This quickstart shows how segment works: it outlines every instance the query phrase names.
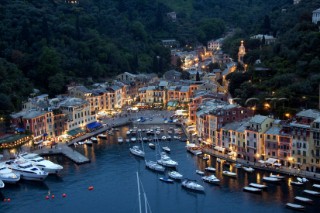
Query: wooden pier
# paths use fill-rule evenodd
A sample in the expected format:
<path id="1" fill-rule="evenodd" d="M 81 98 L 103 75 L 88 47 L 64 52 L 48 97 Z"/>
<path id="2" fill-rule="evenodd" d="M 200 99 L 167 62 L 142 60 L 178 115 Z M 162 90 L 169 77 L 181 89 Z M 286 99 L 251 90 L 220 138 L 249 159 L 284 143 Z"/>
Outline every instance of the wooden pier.
<path id="1" fill-rule="evenodd" d="M 68 158 L 77 164 L 82 164 L 91 162 L 90 161 L 88 158 L 71 148 L 69 147 L 65 144 L 59 144 L 59 145 L 53 148 L 44 148 L 32 151 L 34 153 L 38 154 L 42 156 L 55 155 L 62 155 Z"/>

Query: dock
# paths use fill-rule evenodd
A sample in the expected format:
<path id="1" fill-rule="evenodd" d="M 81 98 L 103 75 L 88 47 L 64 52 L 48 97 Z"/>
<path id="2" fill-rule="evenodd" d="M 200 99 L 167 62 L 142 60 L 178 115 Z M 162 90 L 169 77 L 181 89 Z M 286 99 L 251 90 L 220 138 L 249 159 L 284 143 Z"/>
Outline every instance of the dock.
<path id="1" fill-rule="evenodd" d="M 38 154 L 42 156 L 55 155 L 62 155 L 66 157 L 77 164 L 82 164 L 89 163 L 90 161 L 90 159 L 89 159 L 75 150 L 69 147 L 68 145 L 64 144 L 60 144 L 54 148 L 44 148 L 32 151 L 34 153 Z"/>

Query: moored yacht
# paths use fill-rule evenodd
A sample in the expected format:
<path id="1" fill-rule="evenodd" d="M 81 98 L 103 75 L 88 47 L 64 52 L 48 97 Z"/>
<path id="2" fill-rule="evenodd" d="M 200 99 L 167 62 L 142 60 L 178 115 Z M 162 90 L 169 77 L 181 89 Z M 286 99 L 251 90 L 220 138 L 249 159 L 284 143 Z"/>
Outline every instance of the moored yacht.
<path id="1" fill-rule="evenodd" d="M 208 183 L 219 184 L 220 182 L 220 180 L 214 175 L 209 175 L 211 176 L 206 176 L 202 177 L 202 179 L 203 181 Z"/>
<path id="2" fill-rule="evenodd" d="M 168 156 L 164 153 L 161 153 L 161 159 L 157 160 L 158 164 L 168 167 L 172 167 L 174 168 L 179 165 L 178 164 L 177 162 L 173 160 Z"/>
<path id="3" fill-rule="evenodd" d="M 118 143 L 123 143 L 123 138 L 119 136 L 117 139 L 118 141 Z"/>
<path id="4" fill-rule="evenodd" d="M 265 189 L 268 187 L 266 185 L 255 183 L 250 183 L 249 186 L 254 187 L 260 189 Z"/>
<path id="5" fill-rule="evenodd" d="M 185 180 L 183 180 L 182 183 L 182 187 L 192 190 L 202 192 L 204 191 L 204 187 L 203 186 L 199 184 L 194 181 L 187 179 Z"/>
<path id="6" fill-rule="evenodd" d="M 17 183 L 20 179 L 20 175 L 12 171 L 8 166 L 8 165 L 3 162 L 1 162 L 0 165 L 0 180 L 1 180 L 6 183 Z"/>
<path id="7" fill-rule="evenodd" d="M 211 172 L 215 172 L 217 170 L 215 168 L 211 167 L 207 167 L 206 166 L 205 171 Z"/>
<path id="8" fill-rule="evenodd" d="M 165 146 L 161 148 L 163 149 L 163 150 L 168 153 L 172 151 L 171 150 L 168 146 Z"/>
<path id="9" fill-rule="evenodd" d="M 55 174 L 61 171 L 63 168 L 61 165 L 57 164 L 45 159 L 37 154 L 31 153 L 26 153 L 19 155 L 19 157 L 26 160 L 31 162 L 34 166 L 36 166 L 42 170 L 47 172 L 51 174 Z M 92 142 L 91 143 L 92 145 Z"/>
<path id="10" fill-rule="evenodd" d="M 173 179 L 177 180 L 181 180 L 183 177 L 183 175 L 176 171 L 170 171 L 172 172 L 168 172 L 168 176 L 172 178 Z"/>
<path id="11" fill-rule="evenodd" d="M 95 137 L 91 137 L 90 140 L 95 143 L 97 142 L 97 138 Z"/>
<path id="12" fill-rule="evenodd" d="M 236 178 L 234 177 L 237 177 L 237 174 L 233 172 L 227 171 L 223 171 L 222 174 L 226 176 L 232 177 Z"/>
<path id="13" fill-rule="evenodd" d="M 144 158 L 145 156 L 145 152 L 140 149 L 139 146 L 132 146 L 134 147 L 130 148 L 130 152 L 134 155 L 136 155 L 136 156 Z"/>
<path id="14" fill-rule="evenodd" d="M 20 174 L 21 179 L 27 180 L 42 181 L 48 176 L 48 172 L 42 170 L 36 166 L 32 165 L 33 164 L 29 161 L 28 161 L 21 159 L 17 159 L 13 161 L 9 161 L 5 162 L 9 165 L 10 170 L 11 169 L 19 174 Z"/>
<path id="15" fill-rule="evenodd" d="M 252 172 L 255 170 L 251 167 L 246 167 L 244 166 L 241 168 L 247 172 Z"/>
<path id="16" fill-rule="evenodd" d="M 102 139 L 106 139 L 107 137 L 107 135 L 105 134 L 100 134 L 96 137 L 98 137 Z"/>
<path id="17" fill-rule="evenodd" d="M 160 165 L 156 162 L 149 160 L 145 160 L 146 167 L 150 169 L 151 170 L 159 172 L 163 172 L 165 171 L 165 167 L 164 167 L 161 165 Z"/>

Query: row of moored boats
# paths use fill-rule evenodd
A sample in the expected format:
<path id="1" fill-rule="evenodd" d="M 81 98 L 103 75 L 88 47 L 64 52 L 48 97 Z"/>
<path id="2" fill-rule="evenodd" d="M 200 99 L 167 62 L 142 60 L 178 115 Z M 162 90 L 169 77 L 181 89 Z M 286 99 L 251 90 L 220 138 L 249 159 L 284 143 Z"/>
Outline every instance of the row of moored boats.
<path id="1" fill-rule="evenodd" d="M 49 174 L 57 174 L 64 168 L 60 165 L 52 162 L 43 158 L 37 154 L 29 153 L 24 153 L 18 155 L 16 159 L 2 162 L 0 162 L 0 188 L 3 188 L 5 185 L 5 183 L 14 184 L 12 183 L 17 183 L 20 179 L 37 181 L 44 181 Z"/>

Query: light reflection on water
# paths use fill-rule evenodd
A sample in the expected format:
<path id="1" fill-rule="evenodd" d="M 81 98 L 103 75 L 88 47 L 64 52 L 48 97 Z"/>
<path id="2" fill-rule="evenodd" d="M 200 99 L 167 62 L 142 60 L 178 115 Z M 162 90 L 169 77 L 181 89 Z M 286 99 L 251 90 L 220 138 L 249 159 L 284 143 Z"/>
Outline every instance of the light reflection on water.
<path id="1" fill-rule="evenodd" d="M 227 167 L 220 163 L 212 156 L 208 161 L 185 152 L 185 143 L 179 142 L 160 142 L 172 149 L 170 156 L 179 163 L 177 170 L 186 177 L 196 180 L 205 187 L 205 194 L 200 194 L 181 189 L 181 183 L 167 184 L 158 180 L 162 175 L 145 169 L 144 161 L 129 154 L 130 143 L 117 144 L 117 137 L 121 135 L 125 140 L 128 127 L 124 127 L 106 140 L 99 139 L 92 147 L 84 145 L 75 148 L 91 159 L 91 163 L 78 166 L 61 156 L 51 156 L 47 158 L 63 165 L 64 169 L 60 176 L 51 176 L 43 183 L 25 181 L 16 185 L 8 186 L 1 191 L 0 198 L 10 197 L 12 201 L 8 203 L 0 203 L 0 212 L 46 212 L 75 212 L 79 213 L 86 212 L 138 212 L 137 191 L 135 172 L 139 171 L 141 180 L 144 186 L 153 213 L 172 212 L 202 213 L 211 212 L 243 212 L 247 211 L 256 212 L 292 212 L 284 207 L 286 202 L 293 202 L 293 196 L 306 196 L 301 191 L 306 188 L 311 189 L 312 183 L 308 183 L 306 187 L 291 186 L 287 180 L 295 180 L 295 177 L 290 177 L 279 184 L 262 183 L 262 176 L 269 176 L 268 172 L 257 170 L 252 173 L 248 173 L 231 165 Z M 195 173 L 196 168 L 204 171 L 206 166 L 214 166 L 217 170 L 215 174 L 221 181 L 220 186 L 203 183 L 200 176 Z M 242 188 L 252 182 L 267 184 L 269 188 L 260 195 L 252 194 L 243 192 Z M 320 207 L 319 198 L 314 198 L 315 204 L 307 207 L 307 212 L 314 212 Z M 147 159 L 155 159 L 155 153 L 144 143 Z M 229 170 L 237 173 L 238 178 L 231 178 L 222 175 L 222 170 Z M 45 200 L 44 197 L 49 193 L 57 195 L 55 199 Z M 61 193 L 67 193 L 66 199 L 61 197 Z M 94 186 L 94 190 L 88 191 L 90 185 Z"/>

